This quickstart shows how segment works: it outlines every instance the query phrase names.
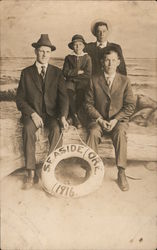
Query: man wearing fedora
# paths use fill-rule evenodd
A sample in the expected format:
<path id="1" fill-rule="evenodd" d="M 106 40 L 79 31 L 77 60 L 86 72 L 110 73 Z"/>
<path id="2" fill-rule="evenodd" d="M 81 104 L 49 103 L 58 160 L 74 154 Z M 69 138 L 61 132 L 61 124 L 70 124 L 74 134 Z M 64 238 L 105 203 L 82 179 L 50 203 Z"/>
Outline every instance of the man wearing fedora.
<path id="1" fill-rule="evenodd" d="M 36 178 L 35 155 L 35 133 L 37 129 L 46 126 L 49 130 L 49 142 L 50 144 L 49 153 L 51 153 L 56 145 L 59 139 L 61 132 L 61 125 L 65 130 L 68 126 L 68 122 L 67 124 L 66 118 L 68 111 L 68 98 L 65 86 L 64 78 L 61 70 L 58 68 L 48 63 L 52 52 L 56 49 L 51 43 L 47 34 L 42 34 L 40 38 L 37 42 L 32 44 L 35 49 L 36 61 L 33 65 L 26 68 L 22 70 L 21 76 L 19 84 L 17 91 L 17 95 L 16 99 L 17 107 L 22 113 L 23 131 L 23 141 L 24 147 L 25 163 L 28 174 L 26 181 L 24 184 L 24 188 L 27 189 L 32 187 Z"/>
<path id="2" fill-rule="evenodd" d="M 127 164 L 127 139 L 126 134 L 128 126 L 129 118 L 133 113 L 135 108 L 135 98 L 134 98 L 131 86 L 130 81 L 127 77 L 121 74 L 116 72 L 118 65 L 119 67 L 121 54 L 119 51 L 117 46 L 111 45 L 104 48 L 104 54 L 102 58 L 104 66 L 104 71 L 100 75 L 96 75 L 92 77 L 92 81 L 88 90 L 85 97 L 85 109 L 90 121 L 88 127 L 88 133 L 87 144 L 98 153 L 98 144 L 100 143 L 102 135 L 108 135 L 112 140 L 115 149 L 116 163 L 118 170 L 118 185 L 122 191 L 127 191 L 129 188 L 125 173 L 125 169 Z"/>
<path id="3" fill-rule="evenodd" d="M 127 75 L 126 67 L 122 51 L 120 45 L 113 43 L 108 42 L 108 37 L 110 29 L 110 27 L 109 22 L 108 22 L 104 20 L 96 20 L 98 21 L 94 21 L 91 26 L 91 30 L 92 34 L 96 37 L 96 42 L 92 42 L 87 44 L 85 48 L 85 50 L 90 56 L 92 60 L 92 73 L 93 75 L 98 74 L 103 70 L 102 67 L 101 58 L 104 52 L 105 47 L 110 46 L 108 45 L 113 45 L 118 48 L 118 49 L 120 53 L 120 63 L 118 67 L 117 68 L 117 72 L 118 72 L 124 75 Z"/>

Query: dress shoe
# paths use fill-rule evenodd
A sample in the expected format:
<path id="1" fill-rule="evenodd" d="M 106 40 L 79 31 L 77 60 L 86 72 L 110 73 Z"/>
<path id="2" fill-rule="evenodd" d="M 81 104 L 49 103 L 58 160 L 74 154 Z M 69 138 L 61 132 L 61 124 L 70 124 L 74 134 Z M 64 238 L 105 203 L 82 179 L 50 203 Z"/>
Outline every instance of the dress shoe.
<path id="1" fill-rule="evenodd" d="M 125 169 L 121 168 L 119 168 L 118 173 L 118 180 L 117 181 L 119 186 L 122 191 L 128 191 L 129 189 L 129 185 L 127 181 L 127 179 L 125 173 Z"/>
<path id="2" fill-rule="evenodd" d="M 32 188 L 34 184 L 35 172 L 34 170 L 28 170 L 28 176 L 24 178 L 24 182 L 23 187 L 22 189 L 27 190 Z"/>

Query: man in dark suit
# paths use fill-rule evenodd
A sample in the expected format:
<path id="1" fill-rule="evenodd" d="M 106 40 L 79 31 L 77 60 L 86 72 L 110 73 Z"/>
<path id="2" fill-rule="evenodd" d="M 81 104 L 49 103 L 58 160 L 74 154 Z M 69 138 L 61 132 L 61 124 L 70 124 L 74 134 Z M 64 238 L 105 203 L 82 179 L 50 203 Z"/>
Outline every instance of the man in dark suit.
<path id="1" fill-rule="evenodd" d="M 19 84 L 17 91 L 17 100 L 16 98 L 17 108 L 22 112 L 22 121 L 24 126 L 23 131 L 24 152 L 25 158 L 26 169 L 28 170 L 28 175 L 26 183 L 24 184 L 24 188 L 29 188 L 33 185 L 35 177 L 35 133 L 37 129 L 45 126 L 49 128 L 49 138 L 50 146 L 49 153 L 51 153 L 56 145 L 59 139 L 61 132 L 59 127 L 67 128 L 68 124 L 66 118 L 68 111 L 68 98 L 65 86 L 64 78 L 60 69 L 52 65 L 48 64 L 51 55 L 51 51 L 54 51 L 56 48 L 51 43 L 47 34 L 42 34 L 40 38 L 37 42 L 31 45 L 35 48 L 36 61 L 33 65 L 22 70 L 21 76 Z"/>
<path id="2" fill-rule="evenodd" d="M 127 142 L 126 133 L 128 126 L 129 117 L 133 114 L 135 107 L 135 101 L 131 87 L 129 79 L 125 76 L 116 72 L 117 68 L 120 63 L 120 51 L 114 45 L 106 47 L 104 51 L 103 62 L 104 60 L 104 72 L 97 76 L 93 76 L 90 86 L 86 94 L 85 99 L 85 106 L 90 122 L 88 128 L 88 133 L 87 144 L 97 152 L 98 152 L 98 145 L 103 135 L 109 135 L 112 139 L 115 150 L 116 160 L 116 164 L 118 168 L 118 183 L 121 190 L 125 191 L 129 189 L 128 183 L 126 177 L 125 172 L 127 157 Z"/>
<path id="3" fill-rule="evenodd" d="M 85 48 L 85 50 L 90 56 L 92 60 L 92 74 L 94 75 L 98 74 L 102 71 L 102 67 L 101 58 L 104 52 L 105 47 L 109 46 L 110 45 L 114 45 L 119 50 L 120 56 L 120 63 L 117 69 L 118 72 L 124 75 L 127 75 L 126 67 L 122 51 L 120 45 L 113 43 L 108 42 L 109 28 L 109 23 L 103 20 L 99 20 L 92 23 L 91 30 L 92 34 L 97 38 L 96 42 L 92 42 L 87 44 Z"/>

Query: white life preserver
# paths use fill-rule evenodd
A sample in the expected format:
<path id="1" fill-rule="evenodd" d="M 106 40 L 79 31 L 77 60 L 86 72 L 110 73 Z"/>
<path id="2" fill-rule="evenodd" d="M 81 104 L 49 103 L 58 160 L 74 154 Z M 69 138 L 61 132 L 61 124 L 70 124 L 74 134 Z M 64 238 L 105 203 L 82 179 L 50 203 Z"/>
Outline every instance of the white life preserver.
<path id="1" fill-rule="evenodd" d="M 100 157 L 92 149 L 87 146 L 76 144 L 69 144 L 61 147 L 52 152 L 47 158 L 43 165 L 42 169 L 41 178 L 41 183 L 44 190 L 53 195 L 64 197 L 72 197 L 74 198 L 86 195 L 96 190 L 101 184 L 103 180 L 104 174 L 104 165 Z M 78 185 L 66 185 L 57 180 L 55 176 L 55 169 L 60 161 L 64 159 L 71 158 L 76 157 L 81 158 L 88 162 L 91 168 L 90 175 L 88 179 L 84 182 Z"/>

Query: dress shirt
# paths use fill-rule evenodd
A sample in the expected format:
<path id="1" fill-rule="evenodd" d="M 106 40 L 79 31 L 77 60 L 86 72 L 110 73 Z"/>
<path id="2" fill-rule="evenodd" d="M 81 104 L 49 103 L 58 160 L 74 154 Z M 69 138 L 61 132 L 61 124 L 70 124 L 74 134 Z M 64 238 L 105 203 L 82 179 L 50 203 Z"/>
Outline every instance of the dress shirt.
<path id="1" fill-rule="evenodd" d="M 104 75 L 109 87 L 110 90 L 111 88 L 113 83 L 114 77 L 115 79 L 116 72 L 112 75 L 108 75 L 108 74 L 104 72 Z M 109 84 L 109 82 L 110 82 L 110 83 Z"/>
<path id="2" fill-rule="evenodd" d="M 102 43 L 101 43 L 97 41 L 97 47 L 104 48 L 107 46 L 107 41 L 106 41 Z"/>
<path id="3" fill-rule="evenodd" d="M 44 66 L 45 68 L 45 74 L 48 66 L 48 63 L 44 64 L 38 63 L 40 62 L 36 61 L 36 66 L 39 74 L 41 74 L 42 67 Z"/>

